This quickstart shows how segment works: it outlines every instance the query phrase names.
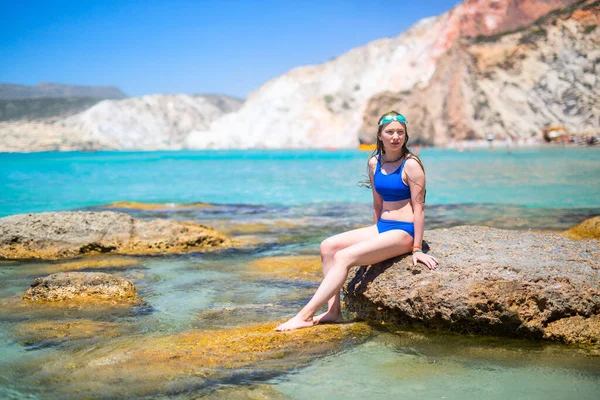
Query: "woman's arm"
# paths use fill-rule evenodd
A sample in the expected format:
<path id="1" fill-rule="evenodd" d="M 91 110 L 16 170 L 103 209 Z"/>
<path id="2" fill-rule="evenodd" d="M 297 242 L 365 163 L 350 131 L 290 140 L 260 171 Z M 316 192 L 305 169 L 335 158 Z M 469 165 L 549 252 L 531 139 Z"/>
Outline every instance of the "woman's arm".
<path id="1" fill-rule="evenodd" d="M 414 220 L 413 264 L 416 264 L 417 260 L 423 263 L 430 269 L 434 269 L 437 264 L 437 260 L 433 257 L 421 252 L 424 229 L 424 214 L 425 192 L 425 174 L 420 164 L 414 159 L 408 159 L 405 165 L 405 169 L 407 176 L 407 182 L 409 186 L 411 194 L 411 205 L 413 210 Z"/>
<path id="2" fill-rule="evenodd" d="M 373 218 L 374 224 L 377 224 L 381 215 L 382 210 L 383 206 L 383 200 L 380 195 L 376 192 L 374 184 L 374 173 L 376 169 L 377 161 L 377 157 L 371 157 L 368 162 L 369 172 L 369 177 L 371 185 L 372 192 L 373 198 Z"/>

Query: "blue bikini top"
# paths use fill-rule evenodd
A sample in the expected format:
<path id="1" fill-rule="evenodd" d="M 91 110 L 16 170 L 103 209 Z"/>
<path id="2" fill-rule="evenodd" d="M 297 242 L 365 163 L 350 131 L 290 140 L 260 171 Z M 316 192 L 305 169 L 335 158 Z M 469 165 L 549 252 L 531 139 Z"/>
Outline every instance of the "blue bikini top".
<path id="1" fill-rule="evenodd" d="M 380 156 L 378 156 L 377 166 L 374 175 L 374 186 L 377 193 L 381 196 L 384 201 L 397 201 L 409 199 L 411 198 L 410 189 L 402 180 L 402 174 L 406 159 L 402 163 L 395 171 L 389 174 L 382 174 L 381 169 Z"/>

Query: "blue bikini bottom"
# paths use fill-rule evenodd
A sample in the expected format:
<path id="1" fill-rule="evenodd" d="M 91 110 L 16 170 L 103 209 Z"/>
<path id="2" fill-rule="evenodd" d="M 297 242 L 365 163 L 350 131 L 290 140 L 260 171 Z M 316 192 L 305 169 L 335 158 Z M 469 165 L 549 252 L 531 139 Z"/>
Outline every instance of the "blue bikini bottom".
<path id="1" fill-rule="evenodd" d="M 406 232 L 414 238 L 414 222 L 409 222 L 392 220 L 380 219 L 377 223 L 377 228 L 380 234 L 381 233 L 392 230 L 402 230 Z"/>

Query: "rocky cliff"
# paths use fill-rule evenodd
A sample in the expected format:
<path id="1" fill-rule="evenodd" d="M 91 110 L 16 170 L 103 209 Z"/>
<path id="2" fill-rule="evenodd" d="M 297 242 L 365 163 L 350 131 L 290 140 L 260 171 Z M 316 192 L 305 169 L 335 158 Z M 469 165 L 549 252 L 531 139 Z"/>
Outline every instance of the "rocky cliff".
<path id="1" fill-rule="evenodd" d="M 554 12 L 533 24 L 516 32 L 456 41 L 448 51 L 438 59 L 436 71 L 426 86 L 403 93 L 387 91 L 371 98 L 367 105 L 361 130 L 361 140 L 371 142 L 374 138 L 371 127 L 375 126 L 378 116 L 389 109 L 395 109 L 404 113 L 409 120 L 409 131 L 426 141 L 441 145 L 455 140 L 483 138 L 489 135 L 499 138 L 521 138 L 540 137 L 543 128 L 549 125 L 565 125 L 571 132 L 595 132 L 600 126 L 600 101 L 596 93 L 600 88 L 599 72 L 600 52 L 600 29 L 596 29 L 600 21 L 600 1 L 587 1 Z"/>
<path id="2" fill-rule="evenodd" d="M 458 76 L 468 80 L 480 80 L 480 75 L 471 76 L 471 70 L 465 69 L 462 74 L 454 71 L 448 63 L 454 57 L 470 57 L 457 52 L 456 48 L 467 38 L 479 38 L 521 28 L 532 23 L 549 12 L 569 7 L 573 1 L 472 0 L 464 2 L 443 15 L 422 20 L 396 38 L 378 40 L 344 54 L 329 62 L 316 66 L 301 67 L 268 82 L 251 94 L 239 112 L 227 115 L 216 121 L 209 129 L 193 131 L 187 142 L 190 147 L 268 147 L 352 147 L 359 143 L 359 135 L 366 139 L 373 137 L 373 119 L 380 115 L 380 109 L 386 109 L 401 97 L 408 102 L 414 91 L 423 91 L 430 87 L 428 94 L 448 90 L 446 86 L 454 84 L 446 78 Z M 416 136 L 426 137 L 435 142 L 443 142 L 448 135 L 442 128 L 433 131 L 414 123 L 418 128 Z M 472 108 L 468 94 L 462 95 L 460 87 L 453 87 L 454 93 L 463 96 L 452 100 L 451 107 Z M 431 114 L 430 109 L 418 110 L 413 113 L 422 113 L 421 119 L 430 124 L 438 124 L 439 113 Z M 497 115 L 500 104 L 491 103 L 489 112 L 498 120 L 515 117 L 513 112 Z M 503 73 L 489 76 L 489 81 L 501 86 L 506 77 Z M 571 36 L 572 41 L 588 41 L 583 35 L 596 35 L 593 31 Z M 515 70 L 511 79 L 519 85 L 530 83 L 519 81 L 521 72 Z M 487 45 L 496 49 L 497 43 L 489 39 L 480 45 L 484 53 Z M 555 102 L 563 100 L 552 95 L 550 104 L 543 104 L 544 109 L 554 107 Z M 539 49 L 553 59 L 556 48 Z M 474 129 L 467 133 L 483 138 L 486 132 Z M 589 7 L 592 2 L 577 2 L 579 9 Z M 393 94 L 393 101 L 382 101 L 382 96 Z M 476 118 L 482 126 L 488 123 L 489 117 L 482 119 Z M 411 121 L 418 117 L 410 111 L 407 116 Z M 562 37 L 558 37 L 549 44 L 554 47 Z M 589 46 L 585 43 L 577 43 L 581 50 Z M 531 134 L 515 129 L 517 135 Z M 562 58 L 569 58 L 571 54 L 561 54 Z M 565 25 L 578 25 L 566 20 Z M 523 50 L 533 50 L 535 44 Z M 420 97 L 414 97 L 415 104 Z"/>
<path id="3" fill-rule="evenodd" d="M 600 30 L 598 26 L 600 0 L 466 0 L 445 14 L 421 20 L 398 37 L 377 40 L 320 65 L 299 67 L 266 83 L 250 95 L 244 104 L 232 98 L 182 95 L 147 96 L 116 101 L 103 101 L 80 113 L 49 124 L 18 121 L 0 122 L 0 151 L 96 149 L 267 148 L 291 148 L 354 147 L 360 142 L 373 142 L 377 117 L 389 109 L 395 109 L 408 116 L 411 138 L 442 145 L 454 140 L 483 138 L 487 136 L 521 138 L 541 137 L 541 131 L 548 124 L 563 124 L 572 132 L 598 131 L 600 124 L 600 105 L 597 97 Z"/>
<path id="4" fill-rule="evenodd" d="M 55 121 L 18 121 L 0 122 L 0 151 L 22 151 L 128 149 L 161 150 L 174 150 L 184 148 L 187 135 L 194 129 L 208 127 L 210 123 L 227 113 L 238 109 L 242 101 L 228 96 L 204 95 L 151 95 L 120 100 L 105 100 L 78 114 Z"/>
<path id="5" fill-rule="evenodd" d="M 88 135 L 100 144 L 118 149 L 146 149 L 150 150 L 167 149 L 180 149 L 185 147 L 185 139 L 192 130 L 206 128 L 215 120 L 227 113 L 238 109 L 241 104 L 241 100 L 223 96 L 157 95 L 151 95 L 117 101 L 104 101 L 81 113 L 58 122 L 59 125 L 69 127 Z"/>
<path id="6" fill-rule="evenodd" d="M 120 89 L 114 86 L 92 86 L 68 85 L 46 82 L 42 82 L 37 85 L 32 86 L 28 85 L 23 85 L 4 83 L 0 83 L 0 99 L 21 99 L 44 98 L 81 97 L 103 99 L 122 99 L 127 97 Z"/>

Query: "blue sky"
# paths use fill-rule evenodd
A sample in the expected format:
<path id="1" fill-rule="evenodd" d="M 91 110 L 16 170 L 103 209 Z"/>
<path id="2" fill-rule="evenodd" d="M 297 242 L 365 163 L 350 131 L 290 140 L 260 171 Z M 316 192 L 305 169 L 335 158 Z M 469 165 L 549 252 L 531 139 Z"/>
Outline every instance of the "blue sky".
<path id="1" fill-rule="evenodd" d="M 325 62 L 354 48 L 380 38 L 397 36 L 421 18 L 441 14 L 457 4 L 459 0 L 435 0 L 424 2 L 426 6 L 414 1 L 300 1 L 232 1 L 151 1 L 87 1 L 34 1 L 20 0 L 3 3 L 0 20 L 0 82 L 33 85 L 41 81 L 85 85 L 116 85 L 129 96 L 157 93 L 214 93 L 245 97 L 265 82 L 298 66 Z"/>

